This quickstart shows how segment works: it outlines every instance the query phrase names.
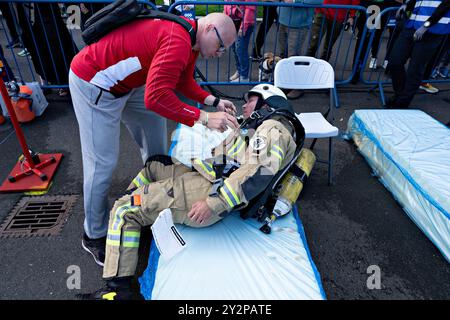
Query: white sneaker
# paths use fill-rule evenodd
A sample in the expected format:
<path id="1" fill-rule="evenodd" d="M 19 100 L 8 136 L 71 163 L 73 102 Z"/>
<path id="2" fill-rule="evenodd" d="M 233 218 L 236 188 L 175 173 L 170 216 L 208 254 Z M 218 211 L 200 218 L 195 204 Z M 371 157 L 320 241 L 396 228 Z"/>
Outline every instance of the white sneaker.
<path id="1" fill-rule="evenodd" d="M 388 64 L 388 60 L 384 60 L 383 66 L 382 64 L 383 69 L 387 69 Z"/>
<path id="2" fill-rule="evenodd" d="M 240 76 L 239 77 L 231 81 L 232 82 L 249 82 L 249 78 L 248 77 L 244 77 Z"/>
<path id="3" fill-rule="evenodd" d="M 370 60 L 369 67 L 369 69 L 376 69 L 377 67 L 377 58 L 373 58 L 373 56 Z"/>
<path id="4" fill-rule="evenodd" d="M 21 57 L 29 56 L 30 54 L 30 52 L 26 49 L 28 48 L 25 48 L 16 54 Z"/>
<path id="5" fill-rule="evenodd" d="M 229 79 L 230 81 L 234 81 L 240 77 L 238 76 L 240 76 L 238 71 L 236 71 Z"/>

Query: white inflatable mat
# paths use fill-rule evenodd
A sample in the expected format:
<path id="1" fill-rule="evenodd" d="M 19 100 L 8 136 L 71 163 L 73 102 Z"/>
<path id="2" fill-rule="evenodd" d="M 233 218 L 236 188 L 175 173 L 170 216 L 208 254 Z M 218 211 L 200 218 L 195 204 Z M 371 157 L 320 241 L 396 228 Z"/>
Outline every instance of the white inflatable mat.
<path id="1" fill-rule="evenodd" d="M 380 180 L 400 204 L 408 215 L 439 249 L 450 263 L 450 130 L 442 124 L 420 110 L 356 110 L 348 121 L 348 135 L 353 139 L 359 150 Z"/>
<path id="2" fill-rule="evenodd" d="M 161 258 L 154 242 L 151 246 L 148 267 L 140 279 L 141 293 L 146 299 L 161 300 L 266 300 L 313 299 L 318 300 L 326 299 L 317 270 L 311 258 L 301 222 L 294 208 L 294 212 L 276 221 L 271 234 L 267 235 L 258 230 L 261 225 L 256 219 L 242 220 L 238 213 L 234 213 L 212 226 L 200 229 L 179 225 L 177 227 L 187 244 L 186 248 L 169 260 Z"/>
<path id="3" fill-rule="evenodd" d="M 295 207 L 293 212 L 275 222 L 271 234 L 267 235 L 258 230 L 261 224 L 254 219 L 242 220 L 237 212 L 231 214 L 213 226 L 199 229 L 176 225 L 187 244 L 186 248 L 168 261 L 159 255 L 156 245 L 152 242 L 147 269 L 139 280 L 142 294 L 146 299 L 163 300 L 181 299 L 216 300 L 243 300 L 314 299 L 321 300 L 326 298 L 318 272 L 311 257 L 301 221 Z M 182 162 L 189 161 L 191 154 L 208 156 L 208 149 L 218 144 L 227 135 L 212 132 L 198 126 L 191 128 L 179 126 L 170 152 L 172 156 L 183 158 Z M 199 138 L 203 148 L 189 151 L 189 146 L 199 146 Z"/>

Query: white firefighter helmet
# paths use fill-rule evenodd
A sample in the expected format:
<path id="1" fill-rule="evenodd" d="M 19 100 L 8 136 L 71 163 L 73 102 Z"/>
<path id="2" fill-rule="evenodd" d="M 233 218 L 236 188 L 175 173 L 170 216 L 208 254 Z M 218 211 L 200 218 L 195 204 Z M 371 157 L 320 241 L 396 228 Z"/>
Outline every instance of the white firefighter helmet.
<path id="1" fill-rule="evenodd" d="M 287 100 L 287 98 L 283 91 L 273 85 L 269 84 L 259 84 L 254 87 L 250 90 L 248 92 L 244 97 L 245 101 L 248 101 L 248 96 L 255 94 L 259 95 L 262 99 L 262 100 L 266 100 L 271 97 L 274 96 L 279 96 Z"/>

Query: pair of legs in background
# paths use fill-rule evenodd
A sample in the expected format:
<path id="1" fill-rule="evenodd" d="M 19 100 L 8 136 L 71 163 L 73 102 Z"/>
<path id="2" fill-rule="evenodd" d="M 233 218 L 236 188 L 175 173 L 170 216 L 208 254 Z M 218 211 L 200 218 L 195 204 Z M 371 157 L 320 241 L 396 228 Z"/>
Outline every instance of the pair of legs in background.
<path id="1" fill-rule="evenodd" d="M 328 19 L 325 15 L 321 14 L 315 14 L 314 21 L 312 26 L 311 35 L 311 40 L 306 55 L 314 57 L 319 47 L 324 36 L 325 36 L 324 44 L 322 52 L 320 55 L 320 59 L 328 61 L 332 55 L 332 51 L 333 47 L 340 35 L 345 23 L 337 21 Z"/>
<path id="2" fill-rule="evenodd" d="M 414 41 L 414 37 L 415 29 L 404 28 L 395 42 L 391 53 L 388 67 L 390 69 L 394 91 L 394 96 L 387 102 L 387 107 L 396 108 L 407 108 L 413 99 L 424 77 L 426 66 L 433 57 L 442 44 L 445 35 L 433 34 L 429 32 L 425 33 L 422 40 L 418 41 Z M 409 64 L 407 70 L 404 68 L 409 58 Z"/>
<path id="3" fill-rule="evenodd" d="M 265 40 L 268 33 L 271 27 L 278 17 L 277 10 L 277 6 L 268 6 L 263 8 L 263 18 L 261 23 L 259 26 L 255 41 L 255 44 L 252 53 L 252 57 L 255 59 L 262 59 L 263 55 L 260 51 L 263 49 Z"/>
<path id="4" fill-rule="evenodd" d="M 305 43 L 307 39 L 308 31 L 308 27 L 293 28 L 286 25 L 280 24 L 279 27 L 278 46 L 279 44 L 279 56 L 282 58 L 286 58 L 292 56 L 297 56 L 302 55 L 302 48 Z M 304 95 L 304 90 L 293 89 L 288 91 L 286 95 L 290 99 L 296 99 Z"/>
<path id="5" fill-rule="evenodd" d="M 229 80 L 237 82 L 244 81 L 249 81 L 250 59 L 248 49 L 251 37 L 255 25 L 248 25 L 245 33 L 237 37 L 236 42 L 232 44 L 231 48 L 234 54 L 236 69 L 236 73 Z M 239 22 L 235 21 L 236 32 L 238 32 L 240 28 L 242 21 Z"/>
<path id="6" fill-rule="evenodd" d="M 307 39 L 308 31 L 308 27 L 294 28 L 281 24 L 280 23 L 279 30 L 278 42 L 279 48 L 279 56 L 282 58 L 286 58 L 291 56 L 295 56 L 302 55 L 302 47 Z"/>

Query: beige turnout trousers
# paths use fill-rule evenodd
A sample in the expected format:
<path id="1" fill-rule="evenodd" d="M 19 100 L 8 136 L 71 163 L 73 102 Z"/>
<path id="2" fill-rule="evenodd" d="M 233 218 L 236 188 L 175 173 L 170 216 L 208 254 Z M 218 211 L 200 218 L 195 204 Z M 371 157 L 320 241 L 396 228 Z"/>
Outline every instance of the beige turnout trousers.
<path id="1" fill-rule="evenodd" d="M 212 184 L 198 173 L 181 164 L 176 164 L 167 166 L 157 161 L 152 161 L 139 173 L 133 181 L 133 187 L 138 187 L 131 194 L 123 197 L 116 201 L 110 215 L 106 246 L 106 254 L 103 274 L 104 278 L 131 276 L 135 273 L 138 260 L 138 251 L 141 227 L 152 225 L 161 211 L 167 208 L 171 208 L 174 223 L 184 224 L 194 227 L 205 227 L 213 224 L 222 219 L 219 215 L 215 215 L 203 225 L 192 222 L 187 216 L 193 204 L 198 201 L 206 199 L 211 190 Z"/>

